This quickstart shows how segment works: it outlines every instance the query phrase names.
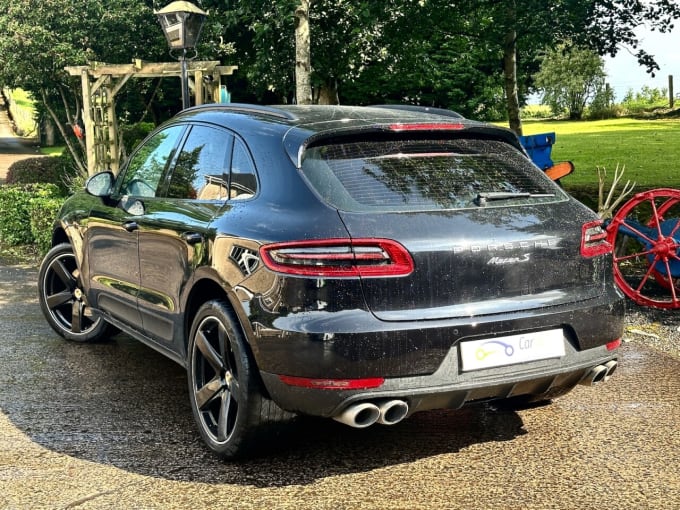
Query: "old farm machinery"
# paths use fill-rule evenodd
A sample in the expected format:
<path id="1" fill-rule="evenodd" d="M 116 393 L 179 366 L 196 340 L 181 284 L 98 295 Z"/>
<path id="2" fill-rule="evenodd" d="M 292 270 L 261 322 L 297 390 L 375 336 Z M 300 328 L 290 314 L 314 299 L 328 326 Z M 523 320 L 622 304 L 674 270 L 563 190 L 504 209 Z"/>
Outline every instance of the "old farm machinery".
<path id="1" fill-rule="evenodd" d="M 600 181 L 599 214 L 605 218 L 607 238 L 613 248 L 614 278 L 621 291 L 636 304 L 664 309 L 680 309 L 680 190 L 667 188 L 655 189 L 639 192 L 618 208 L 621 201 L 631 193 L 633 187 L 628 182 L 615 201 L 611 203 L 613 192 L 623 173 L 617 168 L 611 190 L 604 204 L 602 194 L 604 175 L 598 170 Z M 554 132 L 538 135 L 520 137 L 520 141 L 535 164 L 555 180 L 569 174 L 573 168 L 561 163 L 553 164 L 550 153 L 555 140 Z"/>
<path id="2" fill-rule="evenodd" d="M 608 239 L 614 248 L 614 275 L 617 284 L 624 294 L 639 305 L 668 309 L 680 309 L 680 190 L 663 188 L 640 192 L 635 195 L 618 210 L 609 221 L 607 227 Z"/>

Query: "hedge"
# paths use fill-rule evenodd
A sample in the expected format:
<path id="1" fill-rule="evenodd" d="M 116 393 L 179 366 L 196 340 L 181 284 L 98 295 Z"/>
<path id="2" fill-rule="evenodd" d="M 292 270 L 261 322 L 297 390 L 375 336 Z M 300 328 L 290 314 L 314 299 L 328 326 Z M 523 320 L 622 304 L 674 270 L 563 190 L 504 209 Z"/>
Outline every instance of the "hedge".
<path id="1" fill-rule="evenodd" d="M 39 183 L 37 184 L 11 185 L 0 186 L 0 237 L 0 242 L 9 246 L 35 244 L 41 252 L 46 252 L 51 242 L 52 224 L 57 215 L 58 211 L 65 199 L 56 185 Z"/>
<path id="2" fill-rule="evenodd" d="M 69 156 L 61 156 L 46 156 L 29 158 L 15 162 L 9 167 L 6 178 L 5 183 L 9 185 L 14 184 L 49 183 L 56 185 L 64 196 L 69 193 L 69 188 L 77 173 Z"/>
<path id="3" fill-rule="evenodd" d="M 47 253 L 52 246 L 52 234 L 55 220 L 64 202 L 65 198 L 32 198 L 30 202 L 30 229 L 36 246 L 41 254 Z"/>

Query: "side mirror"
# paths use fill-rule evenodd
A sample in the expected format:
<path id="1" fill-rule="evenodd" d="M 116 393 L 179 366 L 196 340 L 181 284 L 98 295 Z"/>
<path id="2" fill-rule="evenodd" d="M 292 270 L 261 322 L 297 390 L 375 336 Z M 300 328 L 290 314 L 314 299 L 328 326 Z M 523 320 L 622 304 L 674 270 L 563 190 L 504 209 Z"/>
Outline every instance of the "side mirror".
<path id="1" fill-rule="evenodd" d="M 112 191 L 113 185 L 115 179 L 113 173 L 109 171 L 105 171 L 96 174 L 87 179 L 85 186 L 86 191 L 93 196 L 101 197 L 105 197 L 110 195 Z"/>
<path id="2" fill-rule="evenodd" d="M 141 200 L 127 196 L 123 196 L 119 204 L 122 209 L 129 214 L 136 216 L 145 215 L 145 208 L 144 204 Z"/>
<path id="3" fill-rule="evenodd" d="M 573 163 L 569 161 L 565 161 L 553 165 L 545 170 L 545 173 L 551 180 L 556 181 L 570 174 L 574 171 L 574 167 Z"/>

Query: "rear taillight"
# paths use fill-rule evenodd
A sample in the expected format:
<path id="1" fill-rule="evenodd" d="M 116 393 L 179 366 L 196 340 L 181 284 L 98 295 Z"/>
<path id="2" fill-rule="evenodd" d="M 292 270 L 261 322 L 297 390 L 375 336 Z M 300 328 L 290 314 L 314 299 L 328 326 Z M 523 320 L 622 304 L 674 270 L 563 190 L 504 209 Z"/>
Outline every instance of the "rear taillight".
<path id="1" fill-rule="evenodd" d="M 264 263 L 269 269 L 280 273 L 304 276 L 325 277 L 383 277 L 406 276 L 413 271 L 414 265 L 412 257 L 402 245 L 394 241 L 385 239 L 327 239 L 279 243 L 265 245 L 260 248 L 260 255 Z"/>
<path id="2" fill-rule="evenodd" d="M 318 379 L 283 375 L 279 375 L 279 379 L 284 383 L 288 385 L 306 388 L 333 390 L 352 390 L 377 388 L 383 384 L 386 379 L 382 378 L 342 379 Z"/>
<path id="3" fill-rule="evenodd" d="M 621 346 L 622 341 L 621 339 L 617 339 L 615 340 L 610 342 L 606 344 L 606 350 L 611 351 L 615 350 Z"/>
<path id="4" fill-rule="evenodd" d="M 581 255 L 585 257 L 592 257 L 612 252 L 612 247 L 607 239 L 608 235 L 605 229 L 604 230 L 602 220 L 597 220 L 587 223 L 582 226 Z"/>

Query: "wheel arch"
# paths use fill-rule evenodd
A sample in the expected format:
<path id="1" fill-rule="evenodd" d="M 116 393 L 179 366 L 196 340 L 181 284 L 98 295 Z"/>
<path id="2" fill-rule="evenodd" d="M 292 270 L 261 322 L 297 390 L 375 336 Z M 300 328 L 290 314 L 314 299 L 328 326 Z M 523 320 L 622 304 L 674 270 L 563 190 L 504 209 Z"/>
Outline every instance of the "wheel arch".
<path id="1" fill-rule="evenodd" d="M 259 365 L 256 354 L 256 346 L 252 345 L 250 333 L 253 330 L 249 326 L 248 320 L 241 315 L 233 301 L 235 297 L 230 295 L 228 291 L 219 283 L 215 280 L 208 277 L 204 277 L 194 283 L 185 301 L 184 314 L 184 334 L 183 336 L 184 348 L 188 360 L 189 346 L 189 338 L 193 322 L 196 315 L 201 306 L 211 300 L 219 300 L 223 302 L 234 315 L 243 335 L 244 343 L 255 369 L 256 376 L 261 390 L 266 397 L 269 398 L 268 393 L 259 371 Z"/>
<path id="2" fill-rule="evenodd" d="M 53 247 L 63 243 L 70 243 L 70 240 L 64 229 L 60 226 L 55 228 L 52 234 L 52 238 L 51 245 Z"/>
<path id="3" fill-rule="evenodd" d="M 188 346 L 189 334 L 195 317 L 200 307 L 205 303 L 212 300 L 219 300 L 224 302 L 235 316 L 242 330 L 246 342 L 252 350 L 247 319 L 243 318 L 234 302 L 235 297 L 230 295 L 227 289 L 214 279 L 204 275 L 204 277 L 196 281 L 192 286 L 185 300 L 184 309 L 184 344 L 185 350 Z"/>

